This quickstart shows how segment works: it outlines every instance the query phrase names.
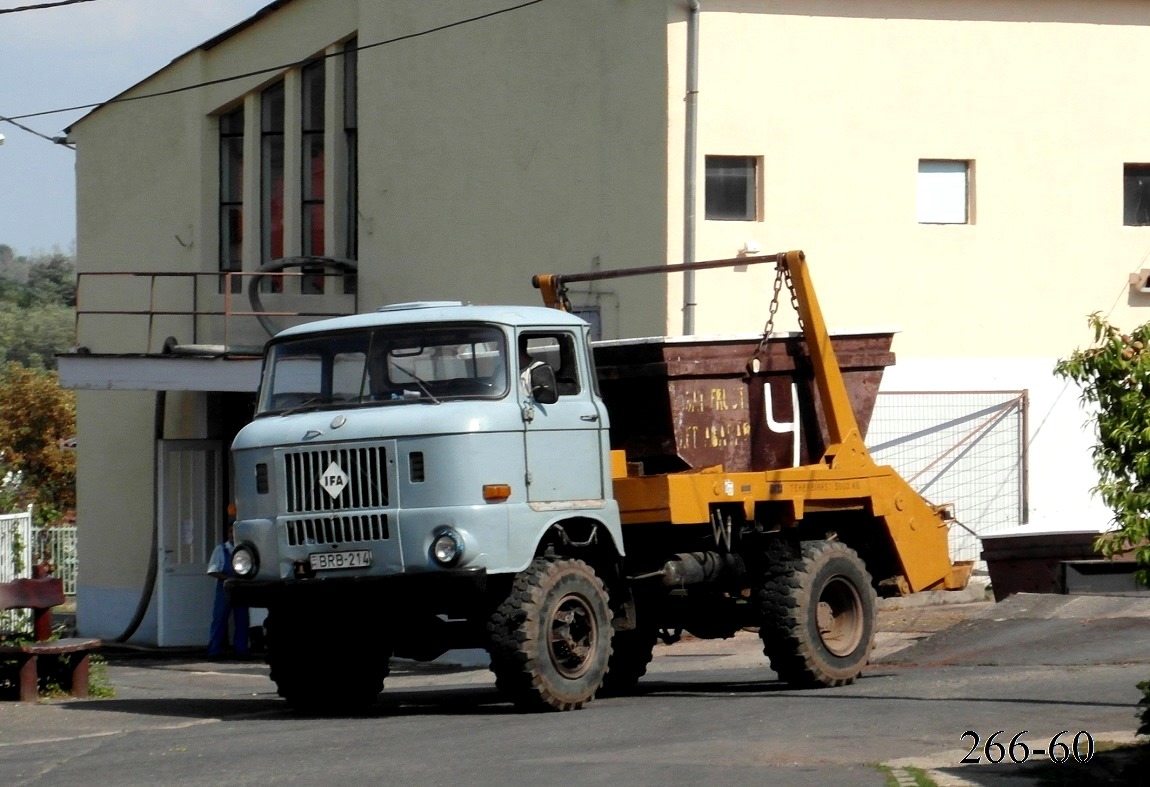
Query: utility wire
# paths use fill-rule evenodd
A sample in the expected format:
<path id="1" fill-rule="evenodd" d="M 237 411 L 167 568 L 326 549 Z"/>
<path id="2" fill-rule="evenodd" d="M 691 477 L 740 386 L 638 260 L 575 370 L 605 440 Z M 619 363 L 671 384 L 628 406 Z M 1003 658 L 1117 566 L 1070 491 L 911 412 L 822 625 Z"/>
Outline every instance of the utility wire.
<path id="1" fill-rule="evenodd" d="M 310 57 L 288 63 L 260 69 L 240 74 L 157 92 L 128 97 L 114 98 L 104 102 L 79 105 L 71 107 L 12 116 L 4 119 L 9 121 L 25 119 L 88 109 L 93 109 L 108 105 L 162 97 L 270 73 L 301 67 L 317 60 L 343 56 L 347 52 L 342 51 L 315 57 Z M 428 35 L 518 10 L 544 2 L 544 0 L 529 0 L 519 4 L 476 16 L 441 25 L 421 31 L 356 47 L 357 52 L 392 44 Z"/>
<path id="2" fill-rule="evenodd" d="M 0 14 L 6 14 L 27 11 L 47 9 L 56 7 L 70 5 L 85 2 L 91 2 L 94 0 L 57 0 L 54 2 L 49 2 L 6 9 L 0 9 Z"/>
<path id="3" fill-rule="evenodd" d="M 54 137 L 41 133 L 10 118 L 0 116 L 0 122 L 7 122 L 26 132 L 51 142 L 61 145 L 75 151 L 74 146 L 67 143 L 66 138 L 61 136 Z"/>

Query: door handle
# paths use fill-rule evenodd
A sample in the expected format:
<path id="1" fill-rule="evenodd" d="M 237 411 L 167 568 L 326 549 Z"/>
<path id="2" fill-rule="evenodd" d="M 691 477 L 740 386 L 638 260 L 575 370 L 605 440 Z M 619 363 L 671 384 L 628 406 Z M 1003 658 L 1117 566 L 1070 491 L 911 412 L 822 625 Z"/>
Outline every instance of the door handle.
<path id="1" fill-rule="evenodd" d="M 599 420 L 598 414 L 592 414 L 588 415 L 584 415 L 580 416 L 580 420 L 587 422 L 595 422 Z"/>

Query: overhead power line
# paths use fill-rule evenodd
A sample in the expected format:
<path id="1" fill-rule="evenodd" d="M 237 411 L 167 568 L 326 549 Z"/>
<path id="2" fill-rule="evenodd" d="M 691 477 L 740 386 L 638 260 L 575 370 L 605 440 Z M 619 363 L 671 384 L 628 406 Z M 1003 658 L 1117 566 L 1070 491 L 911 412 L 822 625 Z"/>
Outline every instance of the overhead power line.
<path id="1" fill-rule="evenodd" d="M 46 9 L 86 2 L 91 2 L 94 0 L 56 0 L 53 2 L 48 2 L 6 9 L 0 9 L 0 14 L 5 14 Z"/>
<path id="2" fill-rule="evenodd" d="M 20 123 L 8 117 L 0 116 L 0 122 L 6 122 L 24 131 L 53 143 L 62 145 L 70 149 L 75 150 L 74 146 L 67 143 L 66 137 L 59 136 L 55 137 L 44 134 Z"/>
<path id="3" fill-rule="evenodd" d="M 108 105 L 157 98 L 285 70 L 300 67 L 317 60 L 343 56 L 346 52 L 342 51 L 317 57 L 310 57 L 287 63 L 162 91 L 135 96 L 115 98 L 106 101 L 13 116 L 5 118 L 8 122 L 37 117 L 96 108 Z M 529 0 L 516 5 L 416 32 L 356 47 L 357 52 L 392 44 L 428 35 L 511 12 L 544 2 L 544 0 Z"/>

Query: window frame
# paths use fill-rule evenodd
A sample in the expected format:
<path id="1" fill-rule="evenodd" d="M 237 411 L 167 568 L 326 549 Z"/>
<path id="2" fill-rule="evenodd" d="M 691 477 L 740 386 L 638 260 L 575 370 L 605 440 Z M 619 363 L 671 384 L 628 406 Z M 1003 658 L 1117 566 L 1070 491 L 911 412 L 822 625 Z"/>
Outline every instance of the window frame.
<path id="1" fill-rule="evenodd" d="M 918 160 L 916 184 L 916 222 L 923 225 L 968 225 L 973 223 L 973 160 L 965 159 L 923 158 Z M 956 187 L 961 172 L 962 193 L 960 199 L 950 192 Z M 961 205 L 961 218 L 958 218 L 957 208 Z"/>
<path id="2" fill-rule="evenodd" d="M 762 156 L 746 155 L 727 155 L 709 154 L 704 157 L 704 219 L 710 221 L 760 221 L 762 217 L 761 203 L 763 162 Z M 734 207 L 741 202 L 741 208 Z"/>
<path id="3" fill-rule="evenodd" d="M 1123 166 L 1123 225 L 1135 227 L 1150 226 L 1150 163 L 1126 162 Z M 1137 189 L 1136 193 L 1131 191 L 1132 179 Z"/>
<path id="4" fill-rule="evenodd" d="M 219 142 L 218 179 L 218 262 L 220 273 L 238 272 L 243 270 L 243 236 L 245 143 L 244 126 L 246 118 L 242 102 L 239 106 L 218 115 L 217 124 Z M 233 277 L 231 289 L 232 293 L 242 293 L 242 277 Z M 221 275 L 218 292 L 223 293 L 227 286 L 227 278 Z"/>

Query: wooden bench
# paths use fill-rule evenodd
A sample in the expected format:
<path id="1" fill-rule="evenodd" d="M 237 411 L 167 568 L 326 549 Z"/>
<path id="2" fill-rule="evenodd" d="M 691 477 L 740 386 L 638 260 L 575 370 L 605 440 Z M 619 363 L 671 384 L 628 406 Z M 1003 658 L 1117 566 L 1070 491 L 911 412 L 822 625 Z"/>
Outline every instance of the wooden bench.
<path id="1" fill-rule="evenodd" d="M 88 697 L 90 653 L 102 645 L 100 639 L 68 638 L 52 641 L 51 609 L 64 603 L 63 583 L 59 578 L 49 577 L 37 579 L 22 579 L 0 584 L 0 610 L 33 609 L 35 642 L 20 644 L 0 644 L 0 661 L 11 659 L 17 663 L 20 701 L 35 702 L 38 698 L 38 656 L 68 657 L 59 661 L 66 666 L 63 673 L 66 688 L 74 697 Z"/>

